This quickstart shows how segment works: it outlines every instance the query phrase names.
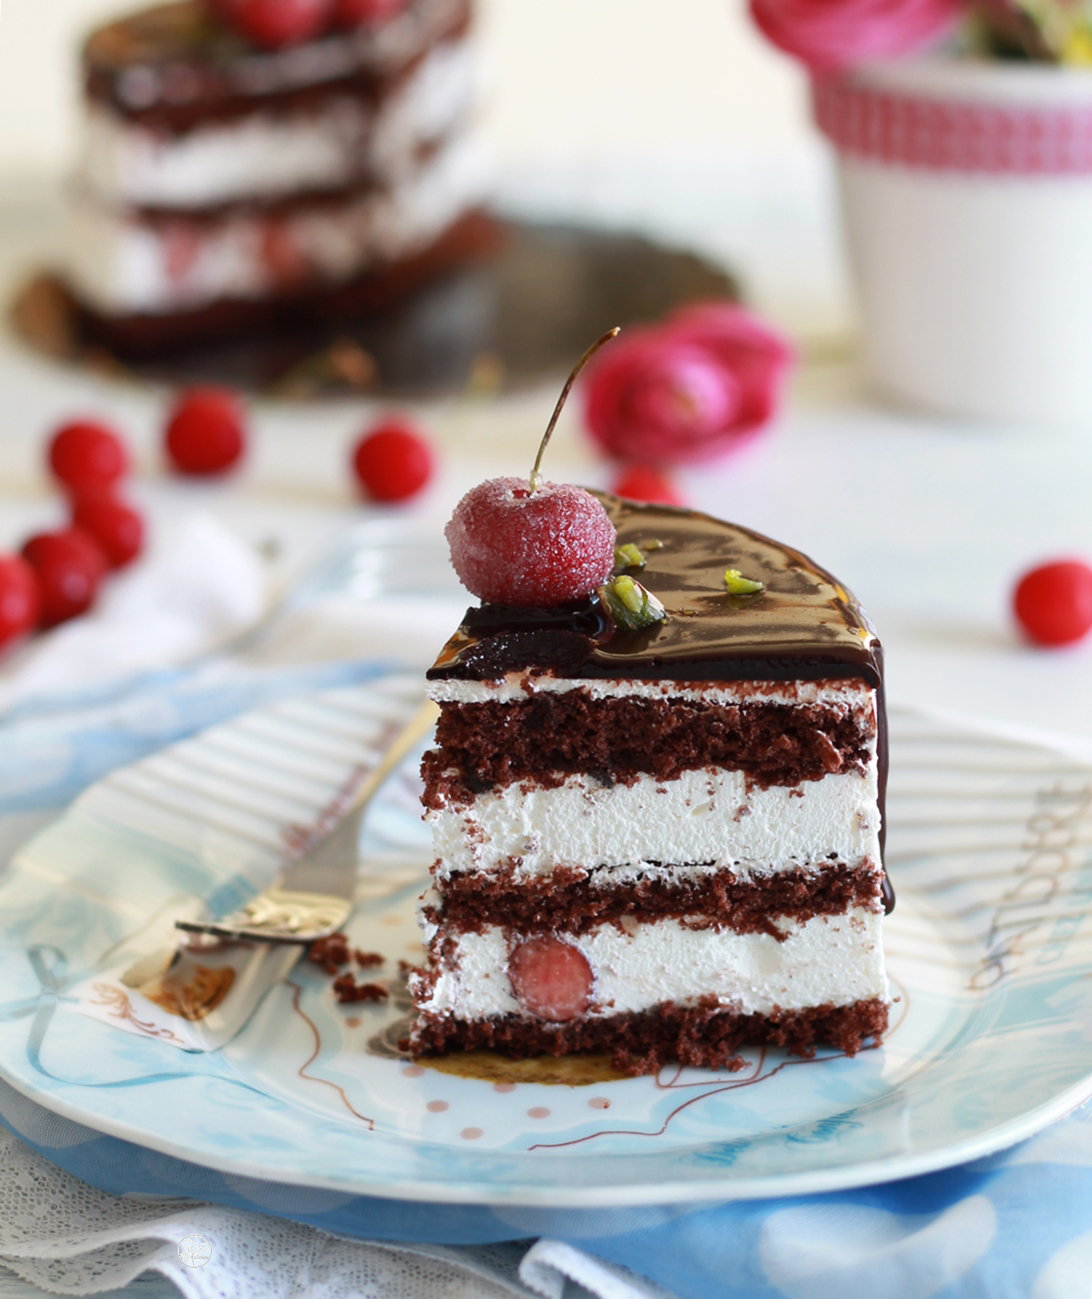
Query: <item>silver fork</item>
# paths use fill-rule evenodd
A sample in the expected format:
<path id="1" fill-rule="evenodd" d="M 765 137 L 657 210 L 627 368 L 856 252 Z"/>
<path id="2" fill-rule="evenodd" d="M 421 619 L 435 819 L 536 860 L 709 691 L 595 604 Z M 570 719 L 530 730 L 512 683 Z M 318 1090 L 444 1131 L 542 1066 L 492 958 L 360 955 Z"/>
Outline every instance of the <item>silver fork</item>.
<path id="1" fill-rule="evenodd" d="M 272 885 L 233 913 L 211 922 L 175 921 L 176 928 L 193 933 L 257 940 L 262 942 L 308 945 L 337 931 L 349 916 L 357 869 L 357 849 L 363 815 L 380 787 L 434 724 L 438 714 L 437 705 L 426 699 L 384 752 L 383 757 L 364 780 L 341 819 L 315 846 L 291 864 Z"/>

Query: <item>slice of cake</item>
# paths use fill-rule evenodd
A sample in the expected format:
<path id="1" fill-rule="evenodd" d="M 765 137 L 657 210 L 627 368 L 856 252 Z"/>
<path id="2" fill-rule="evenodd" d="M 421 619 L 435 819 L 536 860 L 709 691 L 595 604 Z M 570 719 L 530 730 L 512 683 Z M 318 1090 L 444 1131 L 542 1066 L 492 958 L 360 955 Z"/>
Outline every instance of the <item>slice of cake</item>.
<path id="1" fill-rule="evenodd" d="M 412 980 L 418 1013 L 410 1044 L 417 1054 L 484 1047 L 515 1056 L 606 1051 L 630 1073 L 651 1072 L 666 1062 L 733 1068 L 744 1044 L 770 1043 L 806 1056 L 823 1043 L 853 1054 L 887 1027 L 888 999 L 882 948 L 882 919 L 892 900 L 881 864 L 886 757 L 881 646 L 855 599 L 838 581 L 798 551 L 707 515 L 601 497 L 616 534 L 622 579 L 589 598 L 535 608 L 501 606 L 495 589 L 468 582 L 487 602 L 470 612 L 429 673 L 429 694 L 441 707 L 436 746 L 424 760 L 426 818 L 434 835 L 433 888 L 421 905 L 430 965 Z M 651 622 L 646 592 L 667 616 Z"/>
<path id="2" fill-rule="evenodd" d="M 84 49 L 85 141 L 70 197 L 65 275 L 88 339 L 134 358 L 308 319 L 327 320 L 390 305 L 421 282 L 477 251 L 490 238 L 476 209 L 484 192 L 485 174 L 473 131 L 475 80 L 469 38 L 469 0 L 410 0 L 351 30 L 326 30 L 298 43 L 266 49 L 218 15 L 230 5 L 181 0 L 134 14 L 94 31 Z"/>

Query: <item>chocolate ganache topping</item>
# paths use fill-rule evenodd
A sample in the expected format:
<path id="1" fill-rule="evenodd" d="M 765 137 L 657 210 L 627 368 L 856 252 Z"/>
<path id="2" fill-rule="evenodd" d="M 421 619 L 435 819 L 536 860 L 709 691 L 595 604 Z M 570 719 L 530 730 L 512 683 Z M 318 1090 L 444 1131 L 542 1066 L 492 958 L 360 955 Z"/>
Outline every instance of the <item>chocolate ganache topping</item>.
<path id="1" fill-rule="evenodd" d="M 615 628 L 596 599 L 542 611 L 488 606 L 468 610 L 463 622 L 427 674 L 429 679 L 495 680 L 510 672 L 550 672 L 563 677 L 716 682 L 858 679 L 877 690 L 877 736 L 881 847 L 885 838 L 888 751 L 881 644 L 856 598 L 834 577 L 802 553 L 752 531 L 699 512 L 667 506 L 638 504 L 596 491 L 618 532 L 618 546 L 633 543 L 647 559 L 635 576 L 665 605 L 668 620 L 634 632 Z M 728 567 L 764 584 L 762 593 L 729 595 L 723 578 Z M 885 873 L 884 910 L 892 910 L 895 894 Z"/>
<path id="2" fill-rule="evenodd" d="M 227 123 L 261 109 L 272 111 L 303 111 L 336 92 L 377 102 L 397 87 L 400 79 L 435 43 L 464 34 L 470 22 L 469 0 L 415 0 L 399 15 L 375 29 L 366 25 L 354 31 L 331 33 L 299 45 L 277 50 L 258 49 L 213 15 L 204 0 L 172 0 L 103 25 L 88 37 L 82 55 L 87 94 L 131 121 L 168 134 L 179 134 L 214 123 Z"/>
<path id="3" fill-rule="evenodd" d="M 490 680 L 516 670 L 552 670 L 568 677 L 695 681 L 862 679 L 875 689 L 882 686 L 882 647 L 855 597 L 832 576 L 803 554 L 749 530 L 697 512 L 666 506 L 637 504 L 597 492 L 618 532 L 618 545 L 635 544 L 646 557 L 646 566 L 634 575 L 665 605 L 668 620 L 634 632 L 615 628 L 594 598 L 575 606 L 544 610 L 513 610 L 491 605 L 471 610 L 428 674 L 430 679 Z M 765 584 L 761 594 L 729 595 L 723 578 L 728 567 Z"/>

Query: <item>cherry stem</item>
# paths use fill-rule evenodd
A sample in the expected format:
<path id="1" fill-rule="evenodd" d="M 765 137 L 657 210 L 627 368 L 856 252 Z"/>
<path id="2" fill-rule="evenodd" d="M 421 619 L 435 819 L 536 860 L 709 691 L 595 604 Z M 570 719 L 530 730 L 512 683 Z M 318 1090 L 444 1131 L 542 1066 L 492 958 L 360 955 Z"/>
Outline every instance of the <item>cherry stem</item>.
<path id="1" fill-rule="evenodd" d="M 571 372 L 560 395 L 538 450 L 537 456 L 529 480 L 529 489 L 532 495 L 539 490 L 542 484 L 541 465 L 545 451 L 565 403 L 577 377 L 586 364 L 597 351 L 621 332 L 621 327 L 616 326 L 597 339 L 584 353 Z"/>

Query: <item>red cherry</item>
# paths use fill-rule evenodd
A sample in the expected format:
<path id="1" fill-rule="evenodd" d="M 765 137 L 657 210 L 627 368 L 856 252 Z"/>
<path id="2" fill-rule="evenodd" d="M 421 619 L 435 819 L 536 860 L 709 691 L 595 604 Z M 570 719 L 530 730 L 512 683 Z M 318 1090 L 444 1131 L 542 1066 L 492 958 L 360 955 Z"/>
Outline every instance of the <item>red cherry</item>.
<path id="1" fill-rule="evenodd" d="M 110 486 L 125 475 L 128 469 L 128 455 L 124 442 L 107 426 L 91 421 L 77 421 L 62 426 L 51 439 L 48 452 L 49 465 L 55 477 L 70 490 L 77 491 Z"/>
<path id="2" fill-rule="evenodd" d="M 245 425 L 243 408 L 235 394 L 224 388 L 205 387 L 191 390 L 183 394 L 170 416 L 166 433 L 166 451 L 176 470 L 189 475 L 213 475 L 227 470 L 241 458 L 245 449 Z"/>
<path id="3" fill-rule="evenodd" d="M 21 556 L 1 555 L 0 560 L 0 648 L 31 631 L 38 625 L 41 611 L 41 596 L 38 579 L 32 566 Z"/>
<path id="4" fill-rule="evenodd" d="M 350 29 L 361 26 L 378 26 L 396 16 L 406 8 L 410 0 L 335 0 L 335 22 L 339 27 Z"/>
<path id="5" fill-rule="evenodd" d="M 578 948 L 555 937 L 549 936 L 529 939 L 520 944 L 511 955 L 508 967 L 509 978 L 514 994 L 524 1010 L 543 1019 L 556 1022 L 570 1020 L 586 1012 L 591 1000 L 594 979 L 588 960 Z"/>
<path id="6" fill-rule="evenodd" d="M 607 579 L 614 565 L 615 530 L 601 503 L 587 491 L 574 485 L 545 483 L 532 495 L 524 478 L 497 478 L 481 483 L 462 498 L 445 530 L 454 567 L 464 586 L 484 602 L 521 607 L 552 607 L 590 594 Z"/>
<path id="7" fill-rule="evenodd" d="M 119 568 L 128 563 L 142 551 L 144 539 L 144 522 L 142 516 L 132 507 L 109 491 L 79 494 L 73 501 L 72 522 L 97 541 L 111 568 Z"/>
<path id="8" fill-rule="evenodd" d="M 313 268 L 290 225 L 282 219 L 272 219 L 266 224 L 261 237 L 261 259 L 277 288 L 288 290 L 303 284 L 313 275 Z"/>
<path id="9" fill-rule="evenodd" d="M 49 628 L 84 612 L 93 604 L 108 564 L 97 543 L 81 529 L 73 527 L 60 532 L 39 534 L 32 537 L 23 545 L 22 554 L 35 571 L 40 586 L 41 598 L 40 626 Z"/>
<path id="10" fill-rule="evenodd" d="M 355 474 L 366 495 L 377 501 L 394 502 L 406 500 L 422 489 L 432 476 L 434 456 L 428 442 L 410 423 L 396 418 L 375 424 L 355 445 L 352 462 Z"/>
<path id="11" fill-rule="evenodd" d="M 637 502 L 683 506 L 685 502 L 671 478 L 662 470 L 646 465 L 633 465 L 621 471 L 611 489 L 617 495 Z"/>
<path id="12" fill-rule="evenodd" d="M 1016 618 L 1030 640 L 1043 646 L 1060 646 L 1080 640 L 1092 627 L 1092 568 L 1079 560 L 1051 562 L 1031 570 L 1020 579 L 1014 592 L 1013 603 Z"/>
<path id="13" fill-rule="evenodd" d="M 333 10 L 333 0 L 214 0 L 214 7 L 221 17 L 248 37 L 256 44 L 267 49 L 277 49 L 305 42 L 323 31 L 329 24 Z"/>

